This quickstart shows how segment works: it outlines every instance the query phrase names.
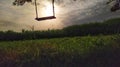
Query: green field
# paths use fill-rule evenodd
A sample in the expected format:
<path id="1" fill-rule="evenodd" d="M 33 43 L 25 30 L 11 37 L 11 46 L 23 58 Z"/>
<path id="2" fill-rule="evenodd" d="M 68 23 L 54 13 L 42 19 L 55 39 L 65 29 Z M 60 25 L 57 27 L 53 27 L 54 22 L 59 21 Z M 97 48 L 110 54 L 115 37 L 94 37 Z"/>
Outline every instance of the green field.
<path id="1" fill-rule="evenodd" d="M 0 42 L 0 67 L 120 67 L 120 63 L 119 65 L 120 59 L 120 35 L 110 35 L 106 36 L 102 35 L 97 35 L 99 36 L 92 36 L 76 37 L 72 37 L 58 38 L 50 39 L 32 40 L 20 41 L 4 42 Z"/>

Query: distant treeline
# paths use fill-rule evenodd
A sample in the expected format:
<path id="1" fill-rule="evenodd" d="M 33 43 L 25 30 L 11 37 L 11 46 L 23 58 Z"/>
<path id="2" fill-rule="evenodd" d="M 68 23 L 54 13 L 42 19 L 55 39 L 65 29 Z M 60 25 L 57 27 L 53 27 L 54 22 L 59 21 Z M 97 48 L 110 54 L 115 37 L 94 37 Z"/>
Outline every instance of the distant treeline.
<path id="1" fill-rule="evenodd" d="M 56 30 L 52 30 L 40 31 L 32 31 L 22 30 L 22 32 L 15 32 L 10 30 L 8 31 L 3 32 L 2 30 L 0 33 L 0 41 L 7 41 L 22 40 L 31 40 L 36 39 L 51 38 L 56 38 L 65 37 L 80 36 L 93 35 L 97 35 L 101 34 L 104 35 L 108 35 L 113 34 L 120 33 L 120 18 L 114 18 L 116 19 L 112 19 L 102 22 L 97 22 L 85 24 L 77 25 L 69 26 L 59 30 L 60 29 Z"/>

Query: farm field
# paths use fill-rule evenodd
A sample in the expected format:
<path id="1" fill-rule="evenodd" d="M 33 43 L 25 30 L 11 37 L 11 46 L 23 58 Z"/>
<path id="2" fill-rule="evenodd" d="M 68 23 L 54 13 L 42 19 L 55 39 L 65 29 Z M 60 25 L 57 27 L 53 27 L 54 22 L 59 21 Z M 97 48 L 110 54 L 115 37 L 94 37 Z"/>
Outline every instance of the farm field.
<path id="1" fill-rule="evenodd" d="M 93 36 L 75 37 L 55 38 L 51 39 L 49 39 L 34 40 L 18 41 L 6 41 L 0 42 L 0 67 L 118 67 L 120 66 L 119 61 L 120 63 L 120 35 L 118 34 L 114 35 L 103 35 Z"/>

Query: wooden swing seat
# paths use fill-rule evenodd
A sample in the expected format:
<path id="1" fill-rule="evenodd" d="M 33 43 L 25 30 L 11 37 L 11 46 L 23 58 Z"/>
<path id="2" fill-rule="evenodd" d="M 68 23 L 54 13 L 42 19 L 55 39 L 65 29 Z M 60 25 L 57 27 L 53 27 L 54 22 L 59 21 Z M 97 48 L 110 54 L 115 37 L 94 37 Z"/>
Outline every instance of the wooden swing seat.
<path id="1" fill-rule="evenodd" d="M 53 16 L 49 16 L 47 17 L 35 18 L 38 22 L 39 21 L 50 19 L 55 19 L 57 17 Z"/>

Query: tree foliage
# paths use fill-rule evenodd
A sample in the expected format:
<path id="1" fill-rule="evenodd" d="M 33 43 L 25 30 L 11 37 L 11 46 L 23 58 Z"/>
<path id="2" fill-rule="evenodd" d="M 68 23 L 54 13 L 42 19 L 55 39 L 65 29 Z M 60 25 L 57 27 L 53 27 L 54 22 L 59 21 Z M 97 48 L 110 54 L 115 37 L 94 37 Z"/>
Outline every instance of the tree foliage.
<path id="1" fill-rule="evenodd" d="M 110 12 L 116 12 L 114 11 L 120 10 L 120 0 L 110 0 L 106 3 L 109 4 L 114 1 L 115 1 L 115 5 L 114 3 L 110 10 L 112 11 Z"/>
<path id="2" fill-rule="evenodd" d="M 21 5 L 21 6 L 25 4 L 27 2 L 32 2 L 32 0 L 15 0 L 13 3 L 13 5 L 17 5 L 17 6 Z"/>

